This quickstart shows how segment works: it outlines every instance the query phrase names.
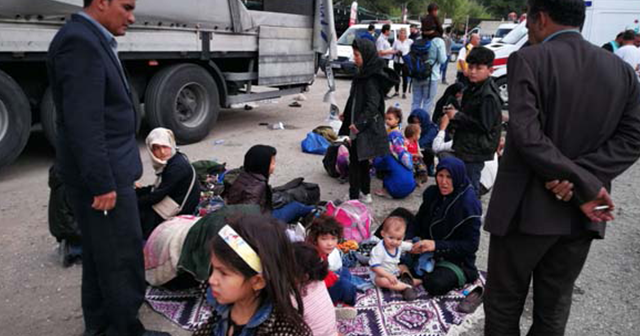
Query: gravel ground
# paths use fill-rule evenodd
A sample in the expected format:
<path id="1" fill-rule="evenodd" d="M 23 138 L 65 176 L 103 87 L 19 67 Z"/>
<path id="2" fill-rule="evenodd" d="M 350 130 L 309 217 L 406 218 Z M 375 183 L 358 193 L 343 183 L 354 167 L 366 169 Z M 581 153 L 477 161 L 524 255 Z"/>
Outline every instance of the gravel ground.
<path id="1" fill-rule="evenodd" d="M 63 270 L 57 259 L 55 239 L 49 235 L 47 223 L 48 189 L 47 185 L 48 169 L 55 156 L 41 133 L 35 132 L 32 136 L 25 151 L 14 164 L 0 171 L 0 240 L 2 247 L 0 258 L 0 335 L 36 335 L 45 334 L 53 336 L 81 335 L 83 330 L 82 314 L 80 307 L 80 265 Z M 615 182 L 613 196 L 617 206 L 617 220 L 611 224 L 606 240 L 595 242 L 584 270 L 576 285 L 572 314 L 566 335 L 637 335 L 640 327 L 640 304 L 630 295 L 640 281 L 640 227 L 636 224 L 640 214 L 640 199 L 636 190 L 640 176 L 640 168 L 637 164 Z M 278 149 L 277 168 L 271 183 L 276 186 L 302 175 L 306 180 L 320 184 L 323 199 L 342 198 L 349 188 L 326 176 L 319 156 L 300 153 L 300 142 L 311 129 L 322 124 L 329 108 L 321 102 L 326 88 L 324 77 L 320 76 L 307 95 L 302 108 L 287 107 L 290 97 L 274 102 L 264 102 L 251 111 L 239 110 L 224 110 L 208 138 L 199 143 L 181 147 L 191 160 L 214 159 L 227 163 L 229 168 L 241 165 L 244 154 L 252 145 L 259 143 L 274 145 Z M 406 199 L 399 201 L 375 198 L 372 209 L 380 219 L 398 205 L 416 211 L 419 205 L 421 192 L 417 191 Z M 177 336 L 189 335 L 144 305 L 140 312 L 141 319 L 148 328 L 168 331 Z M 348 95 L 349 83 L 348 79 L 338 79 L 337 101 L 342 109 Z M 483 232 L 478 261 L 479 268 L 486 269 L 488 236 Z M 146 185 L 154 180 L 149 159 L 143 150 L 142 155 L 145 171 L 141 182 Z M 281 121 L 290 127 L 285 130 L 269 130 L 258 123 L 272 123 Z M 521 322 L 524 329 L 531 322 L 531 301 Z M 464 335 L 482 335 L 482 320 Z M 389 101 L 399 103 L 404 111 L 409 111 L 410 99 Z M 382 187 L 380 181 L 373 181 L 372 190 Z M 223 144 L 214 144 L 219 140 L 224 140 Z M 439 91 L 445 90 L 441 84 Z"/>

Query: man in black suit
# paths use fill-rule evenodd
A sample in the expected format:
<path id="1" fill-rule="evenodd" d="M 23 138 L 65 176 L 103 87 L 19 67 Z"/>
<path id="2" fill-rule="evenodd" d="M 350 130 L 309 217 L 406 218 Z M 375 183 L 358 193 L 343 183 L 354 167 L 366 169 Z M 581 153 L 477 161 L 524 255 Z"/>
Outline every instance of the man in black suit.
<path id="1" fill-rule="evenodd" d="M 583 267 L 593 238 L 604 238 L 605 222 L 613 219 L 613 203 L 609 195 L 612 180 L 622 173 L 640 157 L 640 86 L 632 68 L 612 54 L 584 40 L 579 31 L 585 19 L 585 5 L 583 0 L 530 0 L 527 21 L 530 45 L 511 55 L 508 62 L 509 111 L 510 115 L 506 146 L 485 221 L 485 229 L 491 233 L 485 303 L 486 322 L 485 335 L 520 335 L 519 322 L 532 278 L 534 294 L 533 324 L 527 335 L 563 335 L 570 310 L 573 286 Z"/>
<path id="2" fill-rule="evenodd" d="M 117 53 L 117 43 L 114 36 L 124 35 L 129 25 L 134 23 L 135 0 L 84 0 L 84 11 L 72 16 L 51 42 L 48 58 L 48 68 L 57 114 L 58 142 L 56 160 L 59 173 L 68 187 L 71 201 L 83 235 L 82 305 L 86 331 L 85 335 L 133 336 L 146 335 L 169 335 L 145 330 L 138 318 L 138 311 L 144 299 L 145 285 L 142 240 L 134 183 L 143 173 L 135 136 L 136 120 L 130 89 Z"/>

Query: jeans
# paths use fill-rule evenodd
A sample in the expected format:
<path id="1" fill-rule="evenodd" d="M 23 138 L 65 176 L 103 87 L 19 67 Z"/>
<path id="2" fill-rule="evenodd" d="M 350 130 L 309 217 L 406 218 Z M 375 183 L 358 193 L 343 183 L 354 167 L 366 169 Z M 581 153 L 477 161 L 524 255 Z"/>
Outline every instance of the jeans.
<path id="1" fill-rule="evenodd" d="M 480 197 L 480 185 L 481 173 L 484 167 L 484 162 L 465 162 L 466 173 L 468 178 L 469 178 L 474 189 L 476 193 L 477 197 Z"/>
<path id="2" fill-rule="evenodd" d="M 430 114 L 432 109 L 435 102 L 435 98 L 437 94 L 438 84 L 438 80 L 426 79 L 428 80 L 414 80 L 413 85 L 413 97 L 412 102 L 411 111 L 422 108 Z"/>
<path id="3" fill-rule="evenodd" d="M 296 201 L 294 201 L 285 205 L 280 208 L 272 210 L 272 217 L 282 221 L 282 222 L 289 223 L 301 217 L 303 217 L 310 213 L 314 208 L 313 206 L 308 206 Z"/>
<path id="4" fill-rule="evenodd" d="M 357 288 L 352 282 L 352 276 L 347 268 L 343 268 L 335 273 L 339 276 L 339 280 L 331 286 L 328 290 L 331 298 L 334 305 L 338 303 L 343 303 L 351 306 L 355 305 L 355 303 Z"/>

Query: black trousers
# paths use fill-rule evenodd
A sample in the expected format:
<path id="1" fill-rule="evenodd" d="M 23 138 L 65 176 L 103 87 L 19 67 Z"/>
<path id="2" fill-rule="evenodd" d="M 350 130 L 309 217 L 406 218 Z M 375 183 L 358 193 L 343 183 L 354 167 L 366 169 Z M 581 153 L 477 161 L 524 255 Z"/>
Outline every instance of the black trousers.
<path id="1" fill-rule="evenodd" d="M 350 159 L 349 166 L 349 185 L 350 183 L 349 193 L 350 199 L 355 200 L 359 199 L 359 193 L 370 194 L 370 188 L 371 178 L 369 173 L 370 169 L 370 165 L 369 160 L 359 161 L 357 150 L 357 139 L 352 141 L 349 154 Z"/>
<path id="2" fill-rule="evenodd" d="M 139 336 L 144 332 L 144 328 L 138 317 L 138 310 L 143 302 L 146 285 L 144 275 L 144 263 L 141 228 L 138 211 L 137 198 L 133 188 L 117 192 L 116 206 L 107 215 L 92 208 L 93 197 L 87 191 L 74 188 L 69 188 L 73 208 L 83 235 L 82 306 L 86 330 L 96 334 L 105 333 L 110 336 Z"/>
<path id="3" fill-rule="evenodd" d="M 399 75 L 402 80 L 402 92 L 406 94 L 407 90 L 409 82 L 409 73 L 408 68 L 406 64 L 399 64 L 398 62 L 394 62 L 394 68 L 395 72 Z M 401 83 L 399 83 L 395 85 L 395 93 L 399 92 L 400 84 Z"/>
<path id="4" fill-rule="evenodd" d="M 519 321 L 532 279 L 533 281 L 533 323 L 527 335 L 534 336 L 547 336 L 564 335 L 566 324 L 569 316 L 572 298 L 573 286 L 582 269 L 587 257 L 593 237 L 588 232 L 567 236 L 534 236 L 514 232 L 502 237 L 492 235 L 490 240 L 487 283 L 484 301 L 485 318 L 485 335 L 498 335 L 503 336 L 520 335 Z"/>

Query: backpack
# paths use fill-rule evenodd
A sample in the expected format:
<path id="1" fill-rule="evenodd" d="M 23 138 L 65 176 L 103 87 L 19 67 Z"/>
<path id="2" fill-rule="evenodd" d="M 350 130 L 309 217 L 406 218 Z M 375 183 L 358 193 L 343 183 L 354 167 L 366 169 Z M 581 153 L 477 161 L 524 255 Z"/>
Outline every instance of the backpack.
<path id="1" fill-rule="evenodd" d="M 326 209 L 326 214 L 334 217 L 344 228 L 344 240 L 353 240 L 360 242 L 369 238 L 370 236 L 370 227 L 373 219 L 367 207 L 358 200 L 349 200 L 337 206 L 332 202 L 328 202 Z"/>
<path id="2" fill-rule="evenodd" d="M 415 79 L 422 80 L 430 78 L 432 73 L 433 64 L 429 62 L 429 52 L 431 45 L 431 40 L 423 39 L 417 39 L 411 46 L 410 52 L 402 57 L 408 68 L 410 77 Z"/>
<path id="3" fill-rule="evenodd" d="M 318 184 L 304 182 L 304 178 L 300 177 L 294 179 L 283 185 L 272 189 L 272 205 L 275 210 L 293 201 L 296 201 L 306 205 L 316 205 L 320 200 L 320 189 Z"/>
<path id="4" fill-rule="evenodd" d="M 332 142 L 328 148 L 323 159 L 323 164 L 324 168 L 330 177 L 338 178 L 340 174 L 337 169 L 336 165 L 340 146 L 343 145 L 343 142 Z"/>

